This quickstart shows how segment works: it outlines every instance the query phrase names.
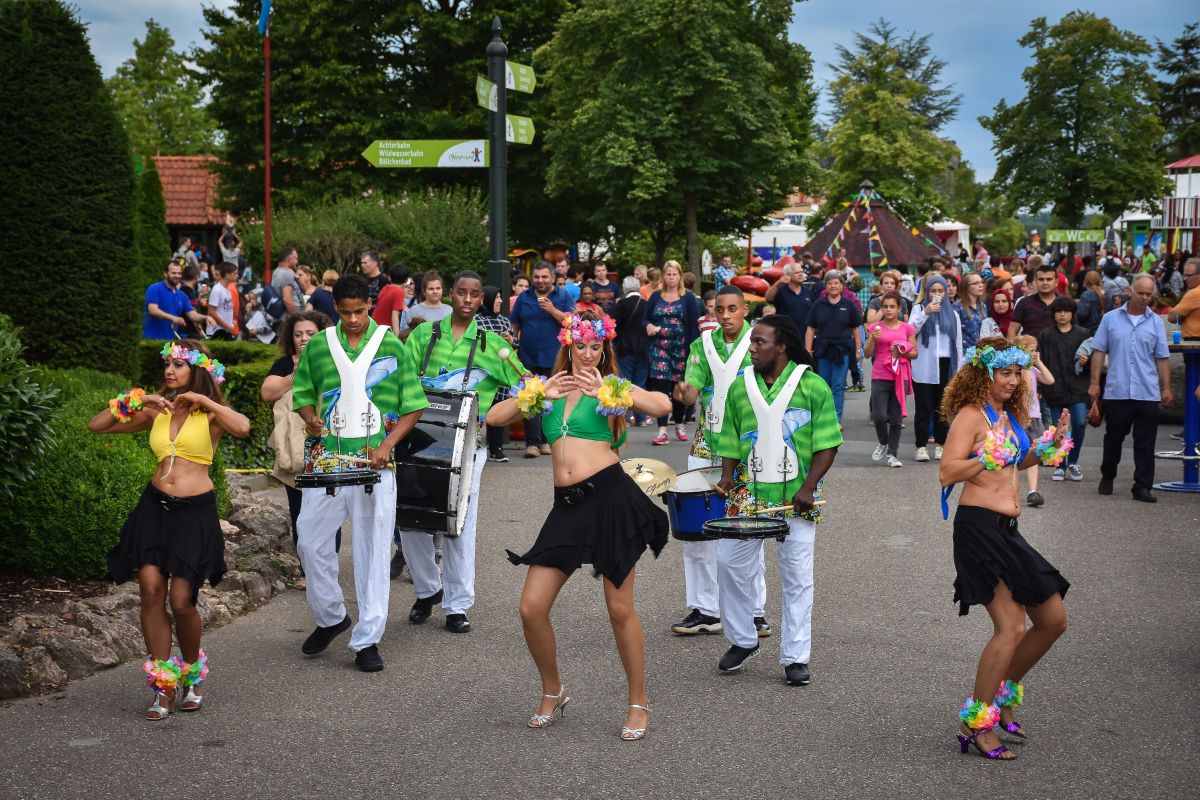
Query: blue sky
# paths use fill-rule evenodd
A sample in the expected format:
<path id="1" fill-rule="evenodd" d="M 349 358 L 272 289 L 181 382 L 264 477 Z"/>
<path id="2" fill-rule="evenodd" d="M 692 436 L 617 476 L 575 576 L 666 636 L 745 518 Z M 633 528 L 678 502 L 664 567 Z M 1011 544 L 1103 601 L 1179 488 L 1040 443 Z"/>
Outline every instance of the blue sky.
<path id="1" fill-rule="evenodd" d="M 977 117 L 989 113 L 1001 97 L 1013 103 L 1023 95 L 1022 71 L 1029 63 L 1028 54 L 1016 43 L 1037 15 L 1053 21 L 1076 7 L 1110 18 L 1118 26 L 1149 39 L 1173 40 L 1185 23 L 1200 19 L 1200 10 L 1195 3 L 1179 0 L 1091 0 L 1087 2 L 1059 2 L 1055 0 L 969 0 L 954 2 L 911 0 L 900 4 L 878 0 L 810 0 L 796 4 L 791 36 L 813 53 L 817 86 L 825 86 L 830 76 L 829 64 L 835 59 L 837 44 L 851 44 L 854 31 L 865 31 L 871 22 L 883 16 L 903 32 L 930 33 L 932 47 L 947 64 L 943 76 L 963 95 L 959 117 L 946 127 L 943 134 L 957 142 L 965 158 L 974 165 L 980 179 L 990 178 L 995 167 L 990 135 L 977 123 Z M 145 19 L 152 17 L 169 29 L 181 47 L 200 42 L 203 22 L 199 0 L 76 0 L 82 19 L 89 24 L 93 49 L 105 76 L 110 75 L 121 62 L 132 55 L 132 40 L 143 36 Z M 229 0 L 207 0 L 203 5 L 230 6 Z"/>

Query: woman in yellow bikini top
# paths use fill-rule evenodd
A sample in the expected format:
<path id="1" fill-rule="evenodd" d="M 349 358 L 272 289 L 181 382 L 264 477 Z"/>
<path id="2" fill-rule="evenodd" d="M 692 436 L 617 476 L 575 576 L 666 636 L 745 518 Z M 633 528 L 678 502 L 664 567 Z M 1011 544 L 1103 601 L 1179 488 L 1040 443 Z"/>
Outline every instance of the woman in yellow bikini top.
<path id="1" fill-rule="evenodd" d="M 120 534 L 120 541 L 108 554 L 109 570 L 118 584 L 136 576 L 141 594 L 143 633 L 149 656 L 143 667 L 155 699 L 145 715 L 149 720 L 164 720 L 174 709 L 179 689 L 185 691 L 178 710 L 197 711 L 203 699 L 200 685 L 209 670 L 201 644 L 202 624 L 195 606 L 204 579 L 216 586 L 225 572 L 224 547 L 209 468 L 218 439 L 225 433 L 241 438 L 249 434 L 249 419 L 225 404 L 218 384 L 224 382 L 224 369 L 199 342 L 184 340 L 164 345 L 164 393 L 151 395 L 138 388 L 121 394 L 87 423 L 93 433 L 135 433 L 150 430 L 150 445 L 159 463 L 136 508 L 132 511 Z M 172 626 L 164 604 L 169 598 L 181 655 L 172 655 Z"/>

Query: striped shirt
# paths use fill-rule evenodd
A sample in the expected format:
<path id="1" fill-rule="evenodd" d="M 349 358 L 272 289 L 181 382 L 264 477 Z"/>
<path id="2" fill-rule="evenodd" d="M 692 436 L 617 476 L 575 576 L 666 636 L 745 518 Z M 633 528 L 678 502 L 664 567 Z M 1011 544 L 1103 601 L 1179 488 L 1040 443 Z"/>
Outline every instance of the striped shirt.
<path id="1" fill-rule="evenodd" d="M 400 416 L 423 409 L 428 405 L 416 374 L 416 369 L 402 343 L 392 332 L 387 331 L 373 360 L 372 373 L 385 374 L 379 381 L 368 387 L 368 396 L 383 416 L 383 428 L 368 439 L 343 437 L 339 439 L 326 429 L 323 442 L 326 451 L 348 454 L 360 453 L 367 447 L 376 448 L 395 425 Z M 293 411 L 311 405 L 324 417 L 324 407 L 332 392 L 341 388 L 340 375 L 330 352 L 327 335 L 322 333 L 311 339 L 303 351 L 294 374 L 293 390 Z M 368 321 L 368 326 L 355 349 L 348 346 L 341 321 L 336 326 L 337 338 L 349 359 L 354 361 L 370 340 L 378 326 L 374 321 Z"/>
<path id="2" fill-rule="evenodd" d="M 425 355 L 433 336 L 433 325 L 438 325 L 441 333 L 432 351 L 421 382 L 426 389 L 441 391 L 473 391 L 478 394 L 480 419 L 484 416 L 493 403 L 498 389 L 506 389 L 520 383 L 525 370 L 513 353 L 510 357 L 520 369 L 498 355 L 502 348 L 512 349 L 499 335 L 481 329 L 476 318 L 456 341 L 452 329 L 452 317 L 447 317 L 437 323 L 423 323 L 414 329 L 407 342 L 409 356 L 418 372 L 425 361 Z M 472 345 L 478 341 L 470 375 L 465 374 Z M 481 333 L 486 338 L 478 340 Z"/>

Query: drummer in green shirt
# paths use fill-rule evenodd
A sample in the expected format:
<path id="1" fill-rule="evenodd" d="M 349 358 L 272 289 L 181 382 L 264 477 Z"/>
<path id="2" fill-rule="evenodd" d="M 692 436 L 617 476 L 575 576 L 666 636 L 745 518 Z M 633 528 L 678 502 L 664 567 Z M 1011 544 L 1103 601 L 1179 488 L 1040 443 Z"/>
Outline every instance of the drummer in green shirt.
<path id="1" fill-rule="evenodd" d="M 410 358 L 422 375 L 421 381 L 426 390 L 478 393 L 480 421 L 492 405 L 498 389 L 513 387 L 520 383 L 526 370 L 512 354 L 508 359 L 499 357 L 502 349 L 511 349 L 499 335 L 478 328 L 474 318 L 483 300 L 482 278 L 475 272 L 465 270 L 455 279 L 450 296 L 452 313 L 441 321 L 424 323 L 415 328 L 406 342 Z M 466 518 L 461 536 L 446 538 L 443 544 L 443 563 L 440 572 L 435 559 L 434 537 L 427 531 L 399 529 L 399 540 L 413 580 L 416 600 L 409 614 L 410 623 L 421 624 L 428 619 L 434 605 L 441 603 L 446 616 L 445 625 L 448 630 L 458 633 L 470 632 L 471 625 L 466 615 L 474 603 L 476 525 L 482 472 L 487 460 L 487 446 L 477 442 Z"/>
<path id="2" fill-rule="evenodd" d="M 776 546 L 783 602 L 780 656 L 788 686 L 806 685 L 810 681 L 811 619 L 813 592 L 813 560 L 819 484 L 833 463 L 842 441 L 832 391 L 810 367 L 812 359 L 794 322 L 784 315 L 771 315 L 760 319 L 750 332 L 750 364 L 731 388 L 715 453 L 722 458 L 723 476 L 715 489 L 728 499 L 726 513 L 730 516 L 754 516 L 763 509 L 784 505 L 792 506 L 784 514 L 789 532 Z M 722 539 L 718 541 L 718 579 L 721 622 L 731 646 L 718 665 L 721 672 L 736 672 L 760 649 L 753 618 L 756 595 L 753 584 L 762 557 L 763 539 Z"/>
<path id="3" fill-rule="evenodd" d="M 729 389 L 741 378 L 741 369 L 750 364 L 749 347 L 750 326 L 745 322 L 748 310 L 742 289 L 727 283 L 717 292 L 713 313 L 720 327 L 704 333 L 691 343 L 684 380 L 676 384 L 674 398 L 689 407 L 700 399 L 701 414 L 688 461 L 688 470 L 720 466 L 722 460 L 713 453 L 711 442 L 720 436 Z M 670 628 L 679 635 L 722 632 L 719 611 L 717 568 L 717 542 L 711 541 L 682 541 L 686 600 L 689 614 Z M 765 618 L 765 580 L 761 568 L 756 581 L 757 597 L 754 612 L 754 622 L 760 639 L 771 635 L 771 628 Z"/>

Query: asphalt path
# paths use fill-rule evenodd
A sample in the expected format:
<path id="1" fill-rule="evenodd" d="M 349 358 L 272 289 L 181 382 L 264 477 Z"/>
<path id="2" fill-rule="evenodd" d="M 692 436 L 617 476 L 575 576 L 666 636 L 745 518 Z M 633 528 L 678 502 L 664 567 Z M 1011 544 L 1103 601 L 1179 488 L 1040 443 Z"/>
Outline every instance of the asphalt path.
<path id="1" fill-rule="evenodd" d="M 951 527 L 940 519 L 935 464 L 912 464 L 912 431 L 906 429 L 900 471 L 870 462 L 874 431 L 866 425 L 866 394 L 847 395 L 847 440 L 828 479 L 827 520 L 818 530 L 811 686 L 786 687 L 773 637 L 737 676 L 720 675 L 715 665 L 728 645 L 722 636 L 676 637 L 668 628 L 685 610 L 680 546 L 673 541 L 658 559 L 644 558 L 636 572 L 636 598 L 645 629 L 651 733 L 641 743 L 619 741 L 626 692 L 599 585 L 586 571 L 569 580 L 554 611 L 563 676 L 573 698 L 564 721 L 540 732 L 524 727 L 540 692 L 524 643 L 515 606 L 525 571 L 506 562 L 503 549 L 525 550 L 551 504 L 551 470 L 547 457 L 489 466 L 483 479 L 478 544 L 478 599 L 468 636 L 444 631 L 439 608 L 424 627 L 406 622 L 413 589 L 403 578 L 392 583 L 391 620 L 381 646 L 387 669 L 371 676 L 356 671 L 344 636 L 319 658 L 304 658 L 298 648 L 312 626 L 302 591 L 291 591 L 205 638 L 212 668 L 204 710 L 153 724 L 139 717 L 151 698 L 136 663 L 72 683 L 61 694 L 0 705 L 0 798 L 138 798 L 180 793 L 207 798 L 381 797 L 439 798 L 975 797 L 987 795 L 1057 798 L 1184 798 L 1198 782 L 1199 705 L 1200 498 L 1160 492 L 1155 507 L 1131 501 L 1127 463 L 1110 498 L 1096 494 L 1100 434 L 1092 429 L 1083 459 L 1084 483 L 1053 483 L 1041 472 L 1046 505 L 1021 516 L 1022 531 L 1073 583 L 1066 601 L 1071 629 L 1026 679 L 1027 703 L 1019 716 L 1031 739 L 1013 745 L 1018 761 L 1000 764 L 958 754 L 955 719 L 990 627 L 982 608 L 960 618 L 952 601 Z M 629 455 L 662 458 L 682 468 L 687 446 L 649 447 L 652 428 L 633 430 Z M 780 593 L 773 554 L 768 556 L 768 618 L 778 626 Z M 1159 462 L 1158 480 L 1175 479 L 1179 462 Z M 349 549 L 344 547 L 343 580 L 351 597 Z M 1159 449 L 1174 449 L 1163 430 Z"/>

